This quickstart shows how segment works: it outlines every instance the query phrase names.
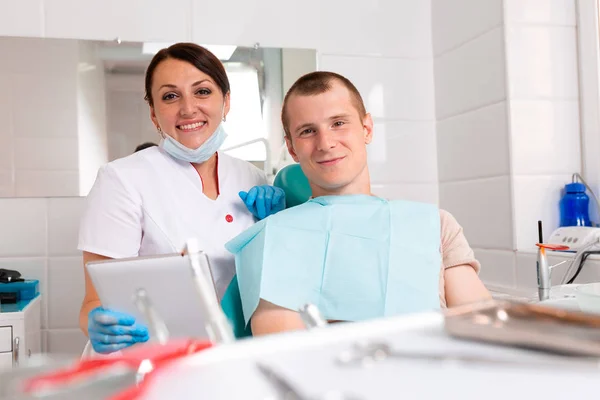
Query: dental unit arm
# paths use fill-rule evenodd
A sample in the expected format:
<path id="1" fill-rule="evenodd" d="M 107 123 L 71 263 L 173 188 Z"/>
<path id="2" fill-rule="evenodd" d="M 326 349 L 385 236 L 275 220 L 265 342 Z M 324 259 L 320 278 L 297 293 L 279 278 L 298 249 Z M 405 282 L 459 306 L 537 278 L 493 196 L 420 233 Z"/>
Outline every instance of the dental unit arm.
<path id="1" fill-rule="evenodd" d="M 538 228 L 539 238 L 536 267 L 537 267 L 538 295 L 541 302 L 550 298 L 550 290 L 552 286 L 552 270 L 556 267 L 568 262 L 566 260 L 551 266 L 549 264 L 547 255 L 547 251 L 562 251 L 569 250 L 568 246 L 556 243 L 543 243 L 542 230 L 542 223 L 538 220 Z M 573 269 L 577 266 L 584 253 L 595 247 L 600 247 L 600 229 L 597 234 L 591 239 L 587 240 L 584 245 L 578 248 L 574 255 L 573 259 L 569 262 L 569 266 L 559 285 L 565 285 L 572 274 Z"/>
<path id="2" fill-rule="evenodd" d="M 546 250 L 568 250 L 568 246 L 548 244 L 544 244 L 543 240 L 542 225 L 542 221 L 538 221 L 538 230 L 539 242 L 536 244 L 538 248 L 536 264 L 538 288 L 538 296 L 540 301 L 548 300 L 550 297 L 550 290 L 552 285 L 551 278 L 552 269 L 565 263 L 566 261 L 550 266 L 549 265 Z"/>
<path id="3" fill-rule="evenodd" d="M 552 270 L 556 267 L 568 262 L 566 260 L 554 265 L 549 266 L 547 257 L 546 250 L 561 250 L 551 245 L 544 245 L 542 242 L 538 244 L 537 264 L 538 288 L 538 295 L 540 301 L 548 300 L 550 297 L 550 292 L 552 284 L 551 282 Z"/>
<path id="4" fill-rule="evenodd" d="M 232 328 L 226 316 L 222 310 L 219 304 L 212 280 L 210 265 L 207 255 L 201 250 L 197 239 L 190 239 L 186 242 L 185 251 L 189 257 L 192 276 L 198 293 L 200 297 L 200 303 L 207 318 L 206 329 L 211 342 L 224 344 L 233 342 L 235 338 Z"/>
<path id="5" fill-rule="evenodd" d="M 540 301 L 549 299 L 551 285 L 551 273 L 553 268 L 567 262 L 565 261 L 552 266 L 548 265 L 546 250 L 562 251 L 569 250 L 569 246 L 573 246 L 572 250 L 576 250 L 575 254 L 569 265 L 566 272 L 561 281 L 561 285 L 565 285 L 584 253 L 594 247 L 600 247 L 600 229 L 580 226 L 573 226 L 561 227 L 554 231 L 550 238 L 550 243 L 544 244 L 542 236 L 542 223 L 538 220 L 538 229 L 539 239 L 537 257 L 537 269 L 538 293 Z M 573 183 L 580 181 L 586 188 L 592 196 L 599 216 L 600 216 L 600 202 L 595 193 L 579 173 L 574 173 L 572 176 Z"/>

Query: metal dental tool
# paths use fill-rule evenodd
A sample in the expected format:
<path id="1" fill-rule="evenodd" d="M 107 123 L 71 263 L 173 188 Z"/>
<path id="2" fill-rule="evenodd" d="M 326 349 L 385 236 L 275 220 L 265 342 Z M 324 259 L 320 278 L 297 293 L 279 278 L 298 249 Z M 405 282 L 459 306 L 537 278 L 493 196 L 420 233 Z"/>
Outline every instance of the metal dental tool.
<path id="1" fill-rule="evenodd" d="M 189 258 L 192 275 L 200 300 L 200 304 L 207 319 L 206 325 L 206 329 L 210 339 L 214 343 L 229 343 L 235 340 L 233 330 L 226 316 L 220 307 L 215 287 L 213 282 L 210 263 L 206 254 L 201 250 L 197 239 L 192 238 L 187 241 L 185 251 Z"/>
<path id="2" fill-rule="evenodd" d="M 148 327 L 150 331 L 151 337 L 161 344 L 165 344 L 169 338 L 169 331 L 163 319 L 158 314 L 154 308 L 150 299 L 145 289 L 138 289 L 134 295 L 134 302 L 139 311 L 143 314 L 149 325 Z"/>
<path id="3" fill-rule="evenodd" d="M 313 304 L 305 304 L 299 311 L 300 315 L 307 329 L 319 328 L 327 325 L 328 323 L 323 317 L 318 308 Z"/>
<path id="4" fill-rule="evenodd" d="M 550 299 L 550 290 L 552 285 L 551 280 L 551 273 L 552 269 L 567 262 L 565 260 L 552 266 L 549 266 L 546 250 L 568 250 L 568 246 L 549 244 L 543 244 L 542 222 L 538 220 L 538 230 L 539 242 L 536 244 L 538 248 L 536 264 L 538 285 L 538 294 L 540 302 L 541 301 Z"/>

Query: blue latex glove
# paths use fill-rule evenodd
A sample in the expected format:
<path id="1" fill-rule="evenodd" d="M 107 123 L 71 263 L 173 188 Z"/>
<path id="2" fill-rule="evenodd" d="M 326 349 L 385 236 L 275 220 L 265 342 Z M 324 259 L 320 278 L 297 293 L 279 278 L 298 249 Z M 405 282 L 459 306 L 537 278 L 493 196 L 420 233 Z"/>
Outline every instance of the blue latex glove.
<path id="1" fill-rule="evenodd" d="M 95 352 L 105 354 L 115 352 L 130 346 L 136 343 L 145 342 L 149 340 L 149 333 L 146 327 L 140 324 L 136 324 L 133 316 L 105 309 L 101 307 L 97 307 L 91 311 L 88 316 L 88 328 L 89 338 Z"/>
<path id="2" fill-rule="evenodd" d="M 238 194 L 244 202 L 249 211 L 257 218 L 261 220 L 284 209 L 285 209 L 285 192 L 280 188 L 268 185 L 264 185 L 260 186 L 255 186 L 247 192 L 242 191 Z"/>

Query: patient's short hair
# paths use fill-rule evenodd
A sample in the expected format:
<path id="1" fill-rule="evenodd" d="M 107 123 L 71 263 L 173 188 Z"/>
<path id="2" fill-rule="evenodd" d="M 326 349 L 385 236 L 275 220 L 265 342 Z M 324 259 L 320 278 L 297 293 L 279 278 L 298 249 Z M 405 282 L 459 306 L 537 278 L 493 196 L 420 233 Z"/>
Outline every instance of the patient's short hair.
<path id="1" fill-rule="evenodd" d="M 285 134 L 288 138 L 290 137 L 289 122 L 289 117 L 287 114 L 287 104 L 291 95 L 312 96 L 324 93 L 331 90 L 333 81 L 339 81 L 350 93 L 351 99 L 361 118 L 366 115 L 366 111 L 363 100 L 359 92 L 352 82 L 343 76 L 334 72 L 322 71 L 315 71 L 302 76 L 293 84 L 286 94 L 283 102 L 281 118 Z"/>

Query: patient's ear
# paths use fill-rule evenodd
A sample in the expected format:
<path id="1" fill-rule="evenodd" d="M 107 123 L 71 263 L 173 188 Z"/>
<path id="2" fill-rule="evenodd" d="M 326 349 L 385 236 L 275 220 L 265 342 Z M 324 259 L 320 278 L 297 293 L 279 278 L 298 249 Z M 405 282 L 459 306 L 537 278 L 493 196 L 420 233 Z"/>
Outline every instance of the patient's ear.
<path id="1" fill-rule="evenodd" d="M 285 138 L 286 143 L 288 151 L 291 156 L 295 162 L 299 162 L 298 158 L 293 148 L 293 146 L 292 141 L 290 137 L 286 135 Z"/>
<path id="2" fill-rule="evenodd" d="M 363 125 L 365 144 L 367 144 L 371 143 L 373 135 L 373 122 L 372 117 L 370 113 L 366 113 L 364 118 L 363 119 Z"/>

